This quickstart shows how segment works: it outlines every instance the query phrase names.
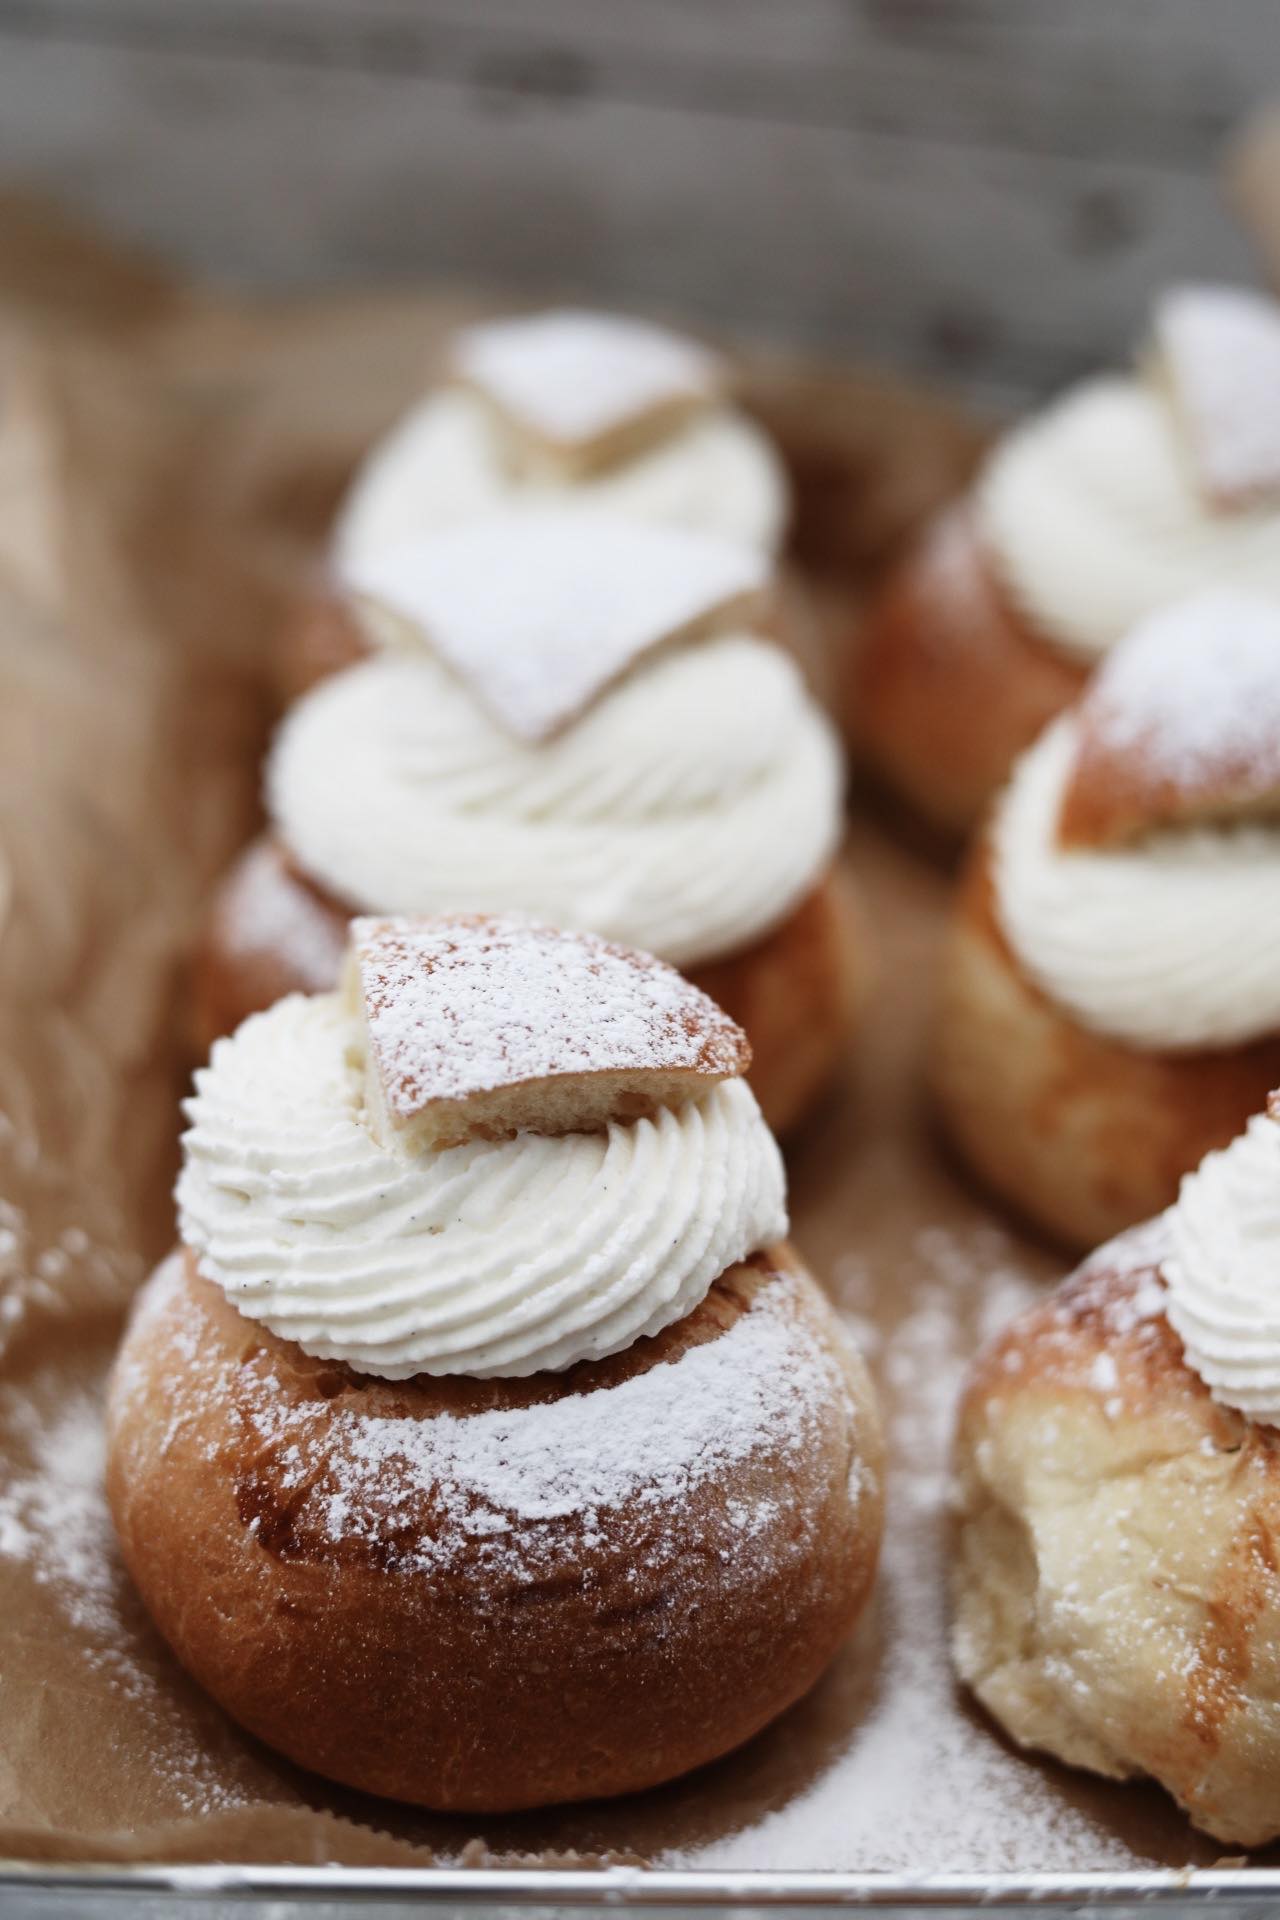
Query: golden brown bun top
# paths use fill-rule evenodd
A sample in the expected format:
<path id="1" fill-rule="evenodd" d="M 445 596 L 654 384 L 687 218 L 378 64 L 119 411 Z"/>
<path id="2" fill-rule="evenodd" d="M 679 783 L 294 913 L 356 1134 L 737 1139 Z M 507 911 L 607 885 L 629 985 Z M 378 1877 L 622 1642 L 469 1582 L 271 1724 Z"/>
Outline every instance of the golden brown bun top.
<path id="1" fill-rule="evenodd" d="M 1076 751 L 1060 814 L 1059 839 L 1063 847 L 1100 848 L 1127 843 L 1164 828 L 1250 819 L 1269 820 L 1280 816 L 1280 607 L 1254 596 L 1214 592 L 1183 601 L 1143 622 L 1104 662 L 1076 706 Z"/>
<path id="2" fill-rule="evenodd" d="M 1181 1344 L 1165 1316 L 1166 1291 L 1159 1267 L 1168 1250 L 1168 1232 L 1163 1215 L 1121 1234 L 1088 1257 L 1046 1301 L 1024 1313 L 982 1351 L 971 1372 L 965 1402 L 997 1401 L 1031 1387 L 1095 1392 L 1105 1382 L 1114 1412 L 1147 1410 L 1154 1382 L 1165 1383 L 1172 1360 L 1194 1401 L 1208 1400 L 1208 1390 L 1183 1364 Z M 1109 1366 L 1098 1367 L 1099 1354 L 1116 1363 L 1114 1380 Z"/>
<path id="3" fill-rule="evenodd" d="M 182 1366 L 184 1409 L 208 1437 L 220 1433 L 241 1519 L 268 1552 L 292 1560 L 464 1573 L 498 1586 L 550 1572 L 564 1541 L 660 1528 L 665 1536 L 693 1539 L 739 1479 L 795 1486 L 796 1459 L 838 1455 L 844 1475 L 862 1474 L 869 1515 L 878 1508 L 880 1441 L 869 1385 L 823 1299 L 788 1247 L 778 1246 L 728 1270 L 688 1316 L 611 1357 L 517 1379 L 418 1376 L 390 1382 L 317 1357 L 242 1317 L 216 1286 L 199 1276 L 192 1252 L 176 1253 L 151 1281 L 122 1350 L 112 1395 L 114 1429 L 129 1428 L 155 1395 L 155 1372 Z M 706 1430 L 716 1406 L 720 1431 Z"/>

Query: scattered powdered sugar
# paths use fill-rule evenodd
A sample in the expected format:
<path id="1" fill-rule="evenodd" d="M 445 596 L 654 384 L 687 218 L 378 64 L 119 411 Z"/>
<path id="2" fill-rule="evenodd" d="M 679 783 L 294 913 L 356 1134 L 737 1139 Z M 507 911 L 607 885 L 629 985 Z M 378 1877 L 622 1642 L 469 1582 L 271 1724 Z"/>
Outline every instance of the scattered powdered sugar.
<path id="1" fill-rule="evenodd" d="M 833 1360 L 794 1313 L 789 1283 L 775 1281 L 727 1331 L 608 1389 L 572 1394 L 516 1410 L 496 1409 L 464 1416 L 374 1417 L 336 1407 L 291 1407 L 269 1377 L 264 1404 L 249 1416 L 272 1456 L 271 1473 L 297 1494 L 293 1523 L 335 1543 L 356 1540 L 390 1552 L 396 1565 L 436 1571 L 465 1556 L 474 1574 L 526 1582 L 543 1577 L 563 1553 L 575 1562 L 606 1516 L 630 1504 L 660 1514 L 668 1524 L 650 1532 L 660 1552 L 672 1520 L 688 1496 L 764 1448 L 800 1459 L 814 1443 L 839 1381 Z M 724 1519 L 730 1534 L 745 1539 L 765 1532 L 774 1516 L 768 1501 L 728 1502 Z"/>
<path id="2" fill-rule="evenodd" d="M 718 357 L 690 340 L 651 323 L 609 314 L 569 309 L 475 325 L 458 333 L 452 355 L 457 369 L 520 427 L 561 445 L 582 445 L 676 403 L 710 400 L 721 383 Z"/>
<path id="3" fill-rule="evenodd" d="M 1174 288 L 1156 305 L 1155 336 L 1205 492 L 1220 507 L 1247 506 L 1260 497 L 1280 493 L 1280 304 L 1251 289 L 1213 285 Z"/>
<path id="4" fill-rule="evenodd" d="M 958 1393 L 976 1347 L 1044 1295 L 1044 1288 L 1018 1262 L 1015 1244 L 1000 1228 L 983 1225 L 958 1231 L 929 1226 L 918 1233 L 911 1249 L 912 1287 L 902 1317 L 885 1338 L 879 1371 L 887 1425 L 889 1472 L 887 1527 L 876 1601 L 887 1639 L 870 1704 L 848 1734 L 846 1747 L 797 1798 L 736 1833 L 663 1860 L 663 1864 L 754 1870 L 977 1871 L 1122 1867 L 1135 1864 L 1131 1847 L 1063 1796 L 1060 1778 L 1010 1750 L 987 1724 L 967 1708 L 953 1678 L 947 1651 L 948 1613 L 950 1450 Z M 836 1274 L 837 1291 L 855 1324 L 886 1324 L 873 1273 L 847 1259 Z M 868 1661 L 877 1656 L 854 1645 L 850 1659 Z"/>
<path id="5" fill-rule="evenodd" d="M 442 916 L 431 919 L 358 919 L 352 929 L 370 1049 L 386 1105 L 395 1119 L 408 1119 L 432 1103 L 551 1077 L 681 1070 L 714 1078 L 742 1073 L 749 1057 L 744 1034 L 708 997 L 663 962 L 592 935 L 544 927 L 514 917 Z"/>
<path id="6" fill-rule="evenodd" d="M 535 743 L 547 739 L 579 714 L 644 654 L 667 641 L 733 615 L 747 619 L 767 581 L 766 563 L 758 551 L 720 536 L 634 520 L 580 504 L 510 510 L 440 530 L 348 563 L 344 584 L 356 594 L 384 606 L 416 630 L 503 728 L 519 739 Z"/>
<path id="7" fill-rule="evenodd" d="M 0 1429 L 10 1470 L 0 1489 L 0 1578 L 22 1571 L 47 1599 L 56 1632 L 74 1636 L 75 1654 L 99 1688 L 105 1685 L 118 1699 L 131 1724 L 142 1727 L 149 1774 L 163 1791 L 173 1812 L 202 1816 L 246 1803 L 249 1796 L 219 1777 L 220 1761 L 205 1751 L 202 1734 L 187 1724 L 185 1709 L 172 1696 L 164 1661 L 138 1643 L 138 1607 L 119 1559 L 104 1490 L 105 1438 L 101 1402 L 96 1394 L 68 1387 L 59 1379 L 48 1393 L 28 1383 L 0 1386 Z M 123 1749 L 131 1736 L 120 1733 Z"/>
<path id="8" fill-rule="evenodd" d="M 1216 589 L 1182 601 L 1148 616 L 1103 662 L 1080 706 L 1080 730 L 1116 755 L 1141 754 L 1152 772 L 1188 788 L 1226 777 L 1265 789 L 1280 781 L 1280 607 L 1263 597 Z"/>
<path id="9" fill-rule="evenodd" d="M 87 1310 L 93 1303 L 112 1304 L 126 1299 L 141 1279 L 141 1263 L 135 1258 L 108 1251 L 92 1242 L 83 1227 L 73 1225 L 61 1230 L 54 1239 L 41 1246 L 32 1233 L 30 1219 L 21 1207 L 0 1196 L 0 1359 L 5 1355 L 31 1318 L 67 1316 L 70 1312 Z M 0 1113 L 0 1141 L 4 1141 L 7 1117 Z M 69 1289 L 67 1283 L 74 1271 L 75 1286 Z"/>
<path id="10" fill-rule="evenodd" d="M 0 1489 L 0 1558 L 27 1561 L 36 1582 L 47 1589 L 70 1623 L 106 1643 L 114 1627 L 117 1574 L 114 1564 L 112 1535 L 102 1487 L 104 1444 L 100 1406 L 86 1394 L 72 1394 L 49 1425 L 36 1427 L 31 1436 L 31 1470 L 14 1474 Z"/>

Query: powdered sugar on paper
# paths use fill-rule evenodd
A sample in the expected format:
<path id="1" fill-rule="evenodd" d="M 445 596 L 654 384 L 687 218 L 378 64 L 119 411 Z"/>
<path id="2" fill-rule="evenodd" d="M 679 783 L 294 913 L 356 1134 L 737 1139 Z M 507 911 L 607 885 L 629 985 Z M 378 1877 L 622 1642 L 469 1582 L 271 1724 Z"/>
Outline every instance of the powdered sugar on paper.
<path id="1" fill-rule="evenodd" d="M 949 1454 L 958 1393 L 977 1342 L 992 1335 L 1044 1292 L 1017 1261 L 1015 1244 L 999 1228 L 978 1225 L 968 1230 L 923 1229 L 912 1246 L 913 1286 L 903 1317 L 885 1336 L 878 1370 L 888 1422 L 889 1473 L 887 1530 L 877 1600 L 889 1632 L 870 1715 L 850 1729 L 848 1746 L 798 1798 L 743 1830 L 663 1863 L 755 1870 L 839 1869 L 920 1873 L 931 1863 L 982 1872 L 1133 1865 L 1133 1851 L 1065 1799 L 1058 1780 L 1006 1747 L 988 1724 L 967 1710 L 955 1685 L 947 1655 Z M 847 1259 L 836 1282 L 857 1326 L 885 1320 L 875 1306 L 874 1276 Z M 982 1299 L 976 1329 L 969 1323 L 975 1297 Z"/>
<path id="2" fill-rule="evenodd" d="M 4 1431 L 6 1460 L 26 1456 L 0 1487 L 0 1571 L 22 1569 L 46 1597 L 58 1631 L 74 1636 L 78 1653 L 97 1685 L 109 1687 L 145 1725 L 150 1770 L 182 1815 L 205 1815 L 248 1803 L 250 1796 L 215 1778 L 220 1766 L 188 1731 L 165 1676 L 139 1648 L 134 1624 L 138 1610 L 118 1555 L 104 1488 L 105 1436 L 101 1403 L 95 1394 L 60 1387 L 51 1395 L 38 1394 L 25 1383 L 0 1387 L 0 1430 Z"/>

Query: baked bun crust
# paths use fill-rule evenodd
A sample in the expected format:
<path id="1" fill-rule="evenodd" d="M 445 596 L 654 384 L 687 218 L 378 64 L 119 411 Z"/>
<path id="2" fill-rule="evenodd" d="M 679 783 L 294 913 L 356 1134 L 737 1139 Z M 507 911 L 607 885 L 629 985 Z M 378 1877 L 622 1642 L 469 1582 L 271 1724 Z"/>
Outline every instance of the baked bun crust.
<path id="1" fill-rule="evenodd" d="M 977 1361 L 961 1405 L 957 1446 L 959 1516 L 954 1575 L 954 1656 L 959 1673 L 1015 1741 L 1110 1777 L 1153 1776 L 1181 1803 L 1195 1824 L 1226 1843 L 1255 1847 L 1280 1835 L 1280 1584 L 1275 1543 L 1280 1534 L 1280 1435 L 1218 1405 L 1184 1362 L 1180 1344 L 1163 1315 L 1158 1222 L 1102 1250 L 1048 1302 L 1018 1319 Z"/>
<path id="2" fill-rule="evenodd" d="M 275 653 L 277 692 L 282 705 L 289 705 L 327 677 L 368 657 L 372 651 L 347 600 L 332 584 L 320 580 L 308 591 L 301 594 L 289 609 L 277 639 Z"/>
<path id="3" fill-rule="evenodd" d="M 882 1521 L 880 1431 L 870 1385 L 823 1296 L 786 1245 L 729 1270 L 688 1318 L 606 1360 L 520 1380 L 376 1379 L 306 1355 L 241 1316 L 183 1253 L 171 1256 L 145 1289 L 118 1358 L 109 1401 L 108 1493 L 125 1560 L 156 1623 L 184 1664 L 236 1720 L 295 1761 L 344 1784 L 441 1810 L 501 1811 L 642 1789 L 702 1764 L 742 1742 L 808 1690 L 855 1622 L 873 1581 Z M 671 1468 L 613 1500 L 496 1512 L 492 1478 L 524 1460 L 538 1419 L 559 1403 L 615 1390 L 690 1357 L 755 1314 L 771 1316 L 781 1365 L 808 1412 L 799 1422 L 760 1415 L 747 1369 L 738 1442 L 714 1471 L 679 1482 L 682 1409 L 670 1415 Z M 490 1447 L 475 1478 L 464 1432 L 470 1418 L 500 1412 L 510 1417 L 498 1468 Z M 444 1432 L 453 1478 L 437 1479 L 434 1433 Z M 396 1458 L 376 1454 L 388 1421 L 396 1424 Z"/>
<path id="4" fill-rule="evenodd" d="M 1280 1081 L 1280 1036 L 1229 1049 L 1162 1053 L 1134 1049 L 1085 1028 L 1038 990 L 1022 970 L 996 919 L 989 842 L 977 843 L 961 883 L 946 941 L 930 1071 L 933 1091 L 949 1136 L 978 1176 L 1017 1212 L 1073 1249 L 1093 1246 L 1173 1203 L 1182 1177 L 1211 1150 L 1227 1145 Z"/>
<path id="5" fill-rule="evenodd" d="M 780 1133 L 795 1125 L 820 1094 L 840 1064 L 866 990 L 865 942 L 848 880 L 833 868 L 780 926 L 743 951 L 684 973 L 746 1031 L 754 1056 L 749 1078 L 770 1127 Z M 252 845 L 231 870 L 217 894 L 197 949 L 193 990 L 196 1049 L 203 1058 L 213 1040 L 291 991 L 320 992 L 336 985 L 346 947 L 349 912 L 295 869 L 277 842 L 265 837 Z"/>
<path id="6" fill-rule="evenodd" d="M 859 645 L 853 649 L 841 703 L 845 726 L 859 760 L 928 823 L 949 837 L 958 837 L 973 825 L 1019 755 L 1051 719 L 1076 699 L 1086 683 L 1087 673 L 1041 642 L 1007 597 L 980 543 L 972 510 L 962 503 L 940 514 L 890 575 L 867 615 Z"/>

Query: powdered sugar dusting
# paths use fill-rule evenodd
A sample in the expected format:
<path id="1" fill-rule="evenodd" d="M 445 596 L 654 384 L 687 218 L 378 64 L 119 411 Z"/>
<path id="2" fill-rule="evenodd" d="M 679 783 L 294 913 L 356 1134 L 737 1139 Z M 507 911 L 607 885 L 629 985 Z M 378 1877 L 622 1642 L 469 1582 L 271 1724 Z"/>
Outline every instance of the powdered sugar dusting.
<path id="1" fill-rule="evenodd" d="M 425 639 L 501 726 L 522 741 L 543 741 L 569 722 L 648 651 L 691 630 L 753 611 L 745 604 L 765 587 L 767 566 L 758 552 L 721 537 L 633 521 L 582 505 L 509 510 L 366 556 L 346 568 L 345 585 L 354 593 L 387 608 Z"/>
<path id="2" fill-rule="evenodd" d="M 1211 787 L 1219 779 L 1246 780 L 1261 790 L 1280 782 L 1280 607 L 1260 597 L 1222 590 L 1197 595 L 1148 617 L 1106 658 L 1080 705 L 1081 733 L 1116 755 L 1141 755 L 1151 773 L 1185 788 Z"/>
<path id="3" fill-rule="evenodd" d="M 1280 495 L 1280 304 L 1255 291 L 1227 286 L 1202 285 L 1174 289 L 1158 303 L 1155 318 L 1156 337 L 1205 491 L 1217 505 L 1228 508 Z"/>
<path id="4" fill-rule="evenodd" d="M 552 442 L 571 446 L 585 444 L 676 403 L 695 403 L 713 398 L 721 381 L 718 357 L 691 341 L 654 324 L 614 315 L 578 310 L 564 310 L 480 324 L 464 330 L 456 337 L 453 359 L 458 370 L 518 425 Z"/>
<path id="5" fill-rule="evenodd" d="M 219 1776 L 221 1761 L 203 1749 L 200 1735 L 189 1729 L 163 1670 L 137 1642 L 137 1605 L 118 1557 L 104 1489 L 105 1435 L 98 1396 L 59 1382 L 51 1395 L 28 1384 L 0 1386 L 0 1422 L 8 1474 L 0 1490 L 0 1577 L 26 1575 L 47 1598 L 52 1631 L 73 1636 L 78 1656 L 99 1686 L 105 1686 L 121 1701 L 121 1712 L 142 1727 L 149 1774 L 175 1813 L 201 1816 L 249 1803 L 250 1795 Z"/>
<path id="6" fill-rule="evenodd" d="M 115 1618 L 111 1531 L 102 1488 L 104 1445 L 100 1409 L 86 1394 L 72 1394 L 58 1416 L 45 1428 L 28 1419 L 32 1456 L 30 1473 L 18 1472 L 0 1489 L 0 1558 L 27 1561 L 37 1584 L 44 1587 L 72 1625 L 106 1641 Z"/>
<path id="7" fill-rule="evenodd" d="M 709 998 L 661 961 L 586 934 L 565 932 L 509 917 L 444 916 L 432 920 L 360 919 L 352 927 L 371 1055 L 392 1115 L 406 1120 L 432 1103 L 527 1082 L 577 1075 L 680 1070 L 713 1079 L 742 1072 L 750 1058 L 743 1033 Z"/>
<path id="8" fill-rule="evenodd" d="M 888 1639 L 871 1706 L 849 1733 L 847 1748 L 794 1800 L 739 1832 L 666 1859 L 663 1864 L 763 1870 L 833 1869 L 920 1873 L 930 1865 L 981 1872 L 1133 1866 L 1133 1850 L 1063 1795 L 1061 1779 L 1008 1749 L 965 1704 L 954 1683 L 947 1654 L 949 1457 L 957 1397 L 976 1345 L 1044 1294 L 1019 1261 L 1015 1243 L 1000 1229 L 983 1225 L 964 1229 L 923 1228 L 911 1246 L 912 1291 L 905 1313 L 885 1339 L 880 1367 L 888 1428 L 888 1520 L 877 1596 Z M 873 1274 L 851 1257 L 841 1264 L 836 1288 L 857 1327 L 886 1324 Z"/>
<path id="9" fill-rule="evenodd" d="M 479 1587 L 491 1579 L 525 1585 L 576 1563 L 606 1516 L 638 1507 L 642 1521 L 628 1530 L 627 1553 L 669 1555 L 682 1506 L 699 1489 L 713 1488 L 733 1467 L 764 1450 L 800 1462 L 820 1440 L 833 1398 L 848 1399 L 834 1359 L 795 1311 L 791 1282 L 775 1279 L 727 1331 L 606 1389 L 566 1394 L 546 1402 L 461 1416 L 377 1417 L 336 1405 L 292 1402 L 272 1375 L 259 1382 L 248 1417 L 260 1438 L 267 1476 L 290 1491 L 290 1528 L 336 1546 L 359 1544 L 394 1566 L 433 1572 L 463 1561 Z M 776 1515 L 771 1502 L 732 1500 L 707 1506 L 703 1546 L 714 1555 L 768 1535 Z"/>

